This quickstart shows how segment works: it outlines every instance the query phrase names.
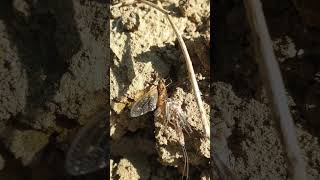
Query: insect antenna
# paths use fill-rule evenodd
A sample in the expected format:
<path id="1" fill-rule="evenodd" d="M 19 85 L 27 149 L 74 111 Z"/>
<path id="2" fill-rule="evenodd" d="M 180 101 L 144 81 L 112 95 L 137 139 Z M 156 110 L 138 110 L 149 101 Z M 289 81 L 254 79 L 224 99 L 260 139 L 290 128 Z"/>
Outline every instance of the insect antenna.
<path id="1" fill-rule="evenodd" d="M 184 158 L 184 162 L 183 175 L 184 177 L 186 174 L 186 180 L 188 180 L 189 169 L 189 165 L 187 152 L 185 146 L 186 145 L 181 145 L 183 153 Z M 182 177 L 182 180 L 185 178 L 183 177 Z"/>
<path id="2" fill-rule="evenodd" d="M 171 81 L 165 86 L 167 87 L 172 84 L 173 81 L 171 80 L 173 79 L 169 79 Z M 165 83 L 166 82 L 168 79 L 165 79 Z"/>

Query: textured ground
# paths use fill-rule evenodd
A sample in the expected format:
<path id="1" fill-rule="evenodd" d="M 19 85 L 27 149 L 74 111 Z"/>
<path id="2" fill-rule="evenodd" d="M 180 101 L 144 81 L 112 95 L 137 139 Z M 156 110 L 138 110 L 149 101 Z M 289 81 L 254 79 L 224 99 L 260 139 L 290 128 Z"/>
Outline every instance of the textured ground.
<path id="1" fill-rule="evenodd" d="M 111 145 L 117 145 L 111 148 L 112 161 L 114 165 L 112 170 L 113 178 L 126 179 L 128 173 L 124 166 L 136 168 L 136 172 L 132 172 L 132 179 L 148 179 L 179 178 L 183 170 L 184 159 L 176 131 L 171 127 L 165 128 L 164 123 L 154 117 L 152 112 L 137 118 L 129 118 L 129 112 L 132 104 L 139 94 L 143 94 L 152 84 L 161 79 L 165 79 L 168 86 L 169 97 L 182 104 L 183 109 L 187 114 L 193 131 L 190 135 L 185 137 L 187 151 L 191 168 L 190 177 L 197 179 L 208 176 L 209 148 L 209 142 L 202 138 L 202 126 L 194 97 L 191 93 L 190 85 L 187 76 L 186 67 L 175 35 L 169 23 L 163 13 L 144 5 L 116 8 L 112 8 L 111 33 L 111 42 L 112 60 L 110 81 L 111 91 L 111 136 L 112 140 Z M 173 19 L 180 32 L 184 34 L 185 40 L 189 49 L 197 49 L 190 53 L 196 64 L 196 72 L 205 100 L 209 118 L 209 88 L 208 74 L 209 55 L 208 46 L 210 37 L 208 19 L 210 14 L 209 9 L 209 1 L 168 1 L 162 3 L 163 7 L 175 12 Z M 130 150 L 137 149 L 135 153 L 119 153 L 119 141 L 134 136 L 135 143 L 129 146 Z M 147 167 L 147 174 L 140 167 Z M 127 144 L 122 148 L 129 148 Z M 205 65 L 201 60 L 206 61 Z M 143 174 L 139 174 L 140 169 Z"/>
<path id="2" fill-rule="evenodd" d="M 166 79 L 169 96 L 177 102 L 181 103 L 193 131 L 185 137 L 190 166 L 189 179 L 209 179 L 212 169 L 209 168 L 209 143 L 202 138 L 202 128 L 179 45 L 173 32 L 165 17 L 159 12 L 147 6 L 141 5 L 111 9 L 110 32 L 106 32 L 106 7 L 102 1 L 86 1 L 66 0 L 50 1 L 42 0 L 29 4 L 22 0 L 6 0 L 0 2 L 0 139 L 0 179 L 86 179 L 103 177 L 104 170 L 84 176 L 74 177 L 67 175 L 63 167 L 66 150 L 79 127 L 90 121 L 88 117 L 93 115 L 106 104 L 106 61 L 108 41 L 106 35 L 110 33 L 111 43 L 110 87 L 111 119 L 110 125 L 111 147 L 110 173 L 112 179 L 180 179 L 182 174 L 183 158 L 176 133 L 171 127 L 165 128 L 162 122 L 155 118 L 153 112 L 132 119 L 129 114 L 132 103 L 159 79 Z M 250 52 L 249 30 L 246 23 L 242 1 L 233 0 L 221 7 L 217 21 L 220 26 L 209 28 L 209 0 L 171 0 L 162 2 L 163 7 L 175 13 L 172 18 L 185 40 L 191 56 L 207 112 L 211 117 L 211 129 L 214 137 L 212 147 L 221 155 L 237 176 L 247 179 L 286 179 L 287 175 L 284 153 L 271 116 L 269 107 L 255 63 Z M 318 3 L 314 0 L 304 1 L 286 1 L 263 1 L 270 30 L 287 89 L 290 107 L 296 123 L 299 140 L 307 165 L 307 169 L 310 179 L 320 179 L 320 174 L 319 113 L 320 102 L 319 93 L 320 66 L 318 61 L 320 40 Z M 211 61 L 214 65 L 212 84 L 209 80 L 209 68 L 208 43 L 210 39 L 210 31 L 217 35 L 214 40 L 219 48 L 219 53 L 213 55 L 218 61 Z"/>
<path id="3" fill-rule="evenodd" d="M 1 138 L 0 149 L 1 158 L 0 165 L 1 169 L 0 174 L 0 179 L 77 179 L 67 175 L 64 169 L 64 163 L 65 153 L 74 134 L 79 127 L 91 119 L 85 118 L 90 114 L 94 113 L 100 108 L 106 104 L 104 92 L 106 88 L 106 49 L 107 45 L 106 32 L 106 18 L 105 4 L 97 1 L 86 2 L 82 1 L 39 1 L 31 3 L 23 0 L 9 0 L 0 2 L 0 77 L 1 81 L 0 92 L 0 134 Z M 96 174 L 91 176 L 100 176 Z"/>

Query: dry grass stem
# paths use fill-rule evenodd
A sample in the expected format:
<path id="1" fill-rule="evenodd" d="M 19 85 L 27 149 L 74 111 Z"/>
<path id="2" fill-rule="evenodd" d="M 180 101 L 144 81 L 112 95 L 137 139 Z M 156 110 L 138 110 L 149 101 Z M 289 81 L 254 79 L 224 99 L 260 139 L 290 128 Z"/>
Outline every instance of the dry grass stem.
<path id="1" fill-rule="evenodd" d="M 282 78 L 279 66 L 276 59 L 273 49 L 272 42 L 268 30 L 262 7 L 260 0 L 244 0 L 247 16 L 252 32 L 256 57 L 260 70 L 260 72 L 264 79 L 268 93 L 270 101 L 272 102 L 273 113 L 275 118 L 279 124 L 281 137 L 286 151 L 288 162 L 288 173 L 290 178 L 294 180 L 299 180 L 306 179 L 305 165 L 303 160 L 301 154 L 297 139 L 294 122 L 293 122 L 287 102 L 285 87 Z"/>

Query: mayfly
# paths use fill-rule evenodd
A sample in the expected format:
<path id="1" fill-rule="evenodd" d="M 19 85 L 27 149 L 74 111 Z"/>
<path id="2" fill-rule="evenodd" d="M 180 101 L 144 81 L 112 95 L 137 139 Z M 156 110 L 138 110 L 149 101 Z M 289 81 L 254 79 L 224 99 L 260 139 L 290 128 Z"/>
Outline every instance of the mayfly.
<path id="1" fill-rule="evenodd" d="M 158 86 L 152 86 L 149 91 L 139 98 L 133 105 L 130 113 L 131 117 L 135 117 L 140 116 L 149 112 L 156 110 L 154 115 L 165 122 L 165 128 L 169 124 L 173 126 L 176 131 L 179 138 L 179 144 L 181 145 L 184 157 L 184 164 L 183 175 L 185 175 L 188 180 L 189 166 L 187 152 L 185 146 L 185 140 L 184 136 L 183 131 L 190 132 L 192 127 L 188 124 L 186 120 L 186 116 L 180 105 L 172 100 L 173 99 L 168 98 L 166 86 L 164 80 L 160 80 Z"/>
<path id="2" fill-rule="evenodd" d="M 66 169 L 69 174 L 74 175 L 81 175 L 96 171 L 102 168 L 106 167 L 107 141 L 106 124 L 107 112 L 108 111 L 104 110 L 95 115 L 96 116 L 90 120 L 93 120 L 83 127 L 78 133 L 75 139 L 72 143 L 66 157 Z"/>
<path id="3" fill-rule="evenodd" d="M 130 115 L 132 117 L 136 117 L 140 116 L 157 109 L 156 114 L 160 114 L 161 110 L 163 110 L 167 96 L 167 92 L 166 87 L 164 80 L 160 80 L 157 86 L 156 85 L 152 85 L 149 91 L 135 101 L 131 108 Z"/>
<path id="4" fill-rule="evenodd" d="M 133 105 L 130 112 L 130 116 L 133 117 L 137 117 L 147 113 L 148 112 L 154 111 L 157 107 L 158 95 L 157 87 L 156 86 L 152 86 L 149 91 L 138 99 Z"/>

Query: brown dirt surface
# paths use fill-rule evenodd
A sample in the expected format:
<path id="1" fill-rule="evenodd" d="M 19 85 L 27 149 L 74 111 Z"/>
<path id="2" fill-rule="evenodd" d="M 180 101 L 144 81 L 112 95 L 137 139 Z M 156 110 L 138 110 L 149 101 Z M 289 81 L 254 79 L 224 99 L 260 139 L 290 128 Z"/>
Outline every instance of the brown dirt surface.
<path id="1" fill-rule="evenodd" d="M 219 5 L 220 19 L 216 20 L 222 24 L 217 30 L 217 43 L 220 51 L 217 55 L 219 60 L 215 65 L 216 71 L 213 85 L 214 103 L 214 110 L 213 120 L 214 124 L 220 119 L 227 122 L 223 125 L 219 125 L 220 129 L 229 129 L 225 135 L 230 153 L 224 154 L 226 161 L 237 176 L 244 179 L 288 179 L 286 159 L 284 151 L 277 128 L 277 124 L 273 119 L 265 90 L 252 53 L 249 30 L 242 1 L 233 1 Z M 319 56 L 314 47 L 319 45 L 319 29 L 311 23 L 311 19 L 305 20 L 307 12 L 316 16 L 315 7 L 310 8 L 311 4 L 320 8 L 320 4 L 313 1 L 294 1 L 262 1 L 277 58 L 279 62 L 284 79 L 288 96 L 288 103 L 295 122 L 299 142 L 306 165 L 308 179 L 319 179 L 319 148 L 318 117 L 319 94 L 317 89 L 319 85 L 316 79 L 319 71 L 319 64 L 316 60 Z"/>
<path id="2" fill-rule="evenodd" d="M 155 117 L 153 111 L 135 118 L 129 117 L 132 104 L 152 86 L 165 78 L 169 97 L 181 105 L 181 109 L 187 114 L 186 120 L 190 125 L 192 131 L 184 136 L 185 144 L 190 166 L 189 179 L 198 179 L 207 180 L 211 174 L 218 173 L 210 165 L 210 149 L 219 154 L 235 175 L 244 179 L 287 179 L 287 167 L 283 149 L 256 63 L 251 53 L 249 31 L 242 2 L 238 0 L 231 0 L 220 6 L 219 15 L 216 22 L 220 25 L 210 30 L 210 2 L 206 0 L 175 0 L 161 1 L 163 7 L 173 13 L 173 20 L 186 42 L 193 64 L 204 102 L 207 115 L 211 117 L 211 144 L 203 138 L 203 132 L 198 110 L 188 78 L 185 63 L 173 30 L 163 14 L 149 6 L 141 5 L 111 8 L 109 25 L 106 20 L 107 14 L 105 3 L 99 0 L 89 1 L 64 0 L 50 1 L 5 0 L 0 2 L 0 140 L 0 179 L 59 179 L 59 180 L 100 178 L 104 176 L 105 169 L 75 178 L 66 174 L 64 167 L 65 154 L 78 129 L 93 119 L 88 118 L 97 113 L 108 103 L 106 92 L 110 88 L 110 126 L 111 150 L 110 169 L 111 179 L 181 179 L 184 159 L 177 131 L 171 126 L 165 126 L 162 120 Z M 269 28 L 286 86 L 291 111 L 295 121 L 298 138 L 306 164 L 309 179 L 320 179 L 320 147 L 319 140 L 320 90 L 320 66 L 319 62 L 320 32 L 318 25 L 320 3 L 314 0 L 305 1 L 295 0 L 278 1 L 274 0 L 262 0 Z M 210 31 L 214 32 L 219 51 L 213 55 L 217 61 L 209 60 Z M 110 87 L 107 82 L 107 58 L 109 41 L 105 36 L 110 32 Z M 210 82 L 210 64 L 214 63 L 213 77 Z M 106 26 L 111 26 L 108 33 Z"/>
<path id="3" fill-rule="evenodd" d="M 45 1 L 6 0 L 0 2 L 0 77 L 1 81 L 0 94 L 0 135 L 1 141 L 0 145 L 1 163 L 0 179 L 79 179 L 66 174 L 64 167 L 65 154 L 74 135 L 80 126 L 90 121 L 87 117 L 106 105 L 106 98 L 105 91 L 107 87 L 106 60 L 107 38 L 106 19 L 107 13 L 105 9 L 106 4 L 98 1 Z M 103 177 L 100 172 L 80 178 Z"/>
<path id="4" fill-rule="evenodd" d="M 153 112 L 134 118 L 130 117 L 129 112 L 133 103 L 140 96 L 147 92 L 150 86 L 165 78 L 169 97 L 180 104 L 183 110 L 188 116 L 187 120 L 193 131 L 188 135 L 184 135 L 190 168 L 189 179 L 200 179 L 200 177 L 206 177 L 210 155 L 209 141 L 204 140 L 202 126 L 196 102 L 190 88 L 190 83 L 187 77 L 187 70 L 176 37 L 172 28 L 164 15 L 158 11 L 146 5 L 140 4 L 133 6 L 111 8 L 111 41 L 112 61 L 110 77 L 111 97 L 111 136 L 112 140 L 111 145 L 111 160 L 115 164 L 112 179 L 121 179 L 127 173 L 120 164 L 127 161 L 135 167 L 139 168 L 132 158 L 129 158 L 127 153 L 121 154 L 124 150 L 118 146 L 114 146 L 121 140 L 134 134 L 140 143 L 134 144 L 129 143 L 123 147 L 134 152 L 137 159 L 143 158 L 151 162 L 148 166 L 152 169 L 148 170 L 150 179 L 177 179 L 182 177 L 184 158 L 177 132 L 172 126 L 165 126 L 163 119 L 155 118 Z M 204 97 L 209 96 L 209 48 L 210 31 L 208 21 L 210 14 L 209 1 L 205 0 L 195 1 L 183 0 L 163 1 L 162 7 L 175 13 L 173 20 L 179 31 L 183 36 L 190 51 L 190 55 L 196 65 L 195 70 Z M 204 98 L 206 109 L 209 117 L 209 110 L 208 99 Z M 145 144 L 147 138 L 153 143 Z M 140 146 L 146 146 L 154 150 L 147 149 Z M 132 179 L 137 176 L 132 174 Z M 140 176 L 138 168 L 136 172 Z"/>

